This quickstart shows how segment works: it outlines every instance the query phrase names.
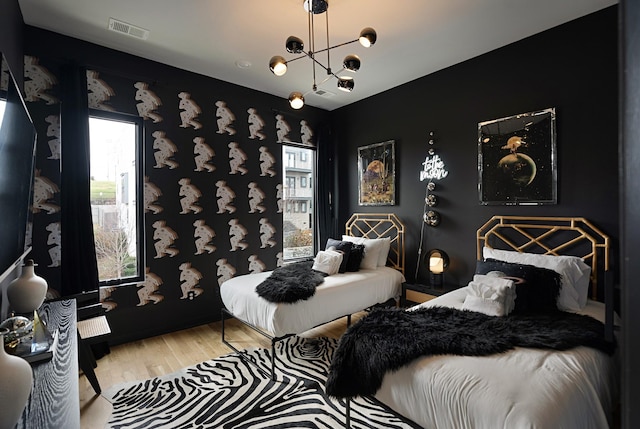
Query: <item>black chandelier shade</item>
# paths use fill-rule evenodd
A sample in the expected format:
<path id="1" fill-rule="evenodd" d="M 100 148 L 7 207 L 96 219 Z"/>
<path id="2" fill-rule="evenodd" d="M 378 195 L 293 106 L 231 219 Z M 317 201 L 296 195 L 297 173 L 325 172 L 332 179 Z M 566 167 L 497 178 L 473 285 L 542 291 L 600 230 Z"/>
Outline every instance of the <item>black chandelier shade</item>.
<path id="1" fill-rule="evenodd" d="M 281 76 L 286 73 L 287 67 L 285 58 L 281 56 L 273 56 L 270 61 L 269 67 L 273 74 L 277 76 Z"/>
<path id="2" fill-rule="evenodd" d="M 287 38 L 285 44 L 286 51 L 291 54 L 301 54 L 297 57 L 288 60 L 277 54 L 270 59 L 269 68 L 275 76 L 283 76 L 287 71 L 289 63 L 304 58 L 309 58 L 313 63 L 313 76 L 312 91 L 317 91 L 317 86 L 324 83 L 332 77 L 336 77 L 338 89 L 350 93 L 355 87 L 354 79 L 350 76 L 338 76 L 342 71 L 357 72 L 361 66 L 361 59 L 355 54 L 346 55 L 342 63 L 342 69 L 334 74 L 330 62 L 330 51 L 335 48 L 358 42 L 365 47 L 369 47 L 376 43 L 377 34 L 373 28 L 369 27 L 364 28 L 357 39 L 352 40 L 329 47 L 328 12 L 328 0 L 303 0 L 303 5 L 308 14 L 309 38 L 310 50 L 305 51 L 305 44 L 303 40 L 293 35 Z M 315 49 L 314 15 L 319 15 L 325 13 L 327 47 L 322 49 Z M 298 109 L 304 106 L 304 94 L 294 90 L 289 97 L 291 108 Z M 316 81 L 316 66 L 320 67 L 326 71 L 327 78 L 318 83 Z M 326 52 L 326 64 L 321 62 L 318 54 Z"/>
<path id="3" fill-rule="evenodd" d="M 304 52 L 304 42 L 299 38 L 295 36 L 289 36 L 286 41 L 285 45 L 287 52 L 292 53 L 298 54 Z"/>
<path id="4" fill-rule="evenodd" d="M 343 67 L 347 70 L 354 72 L 358 71 L 361 65 L 361 61 L 359 57 L 357 55 L 353 54 L 346 56 L 343 62 Z"/>
<path id="5" fill-rule="evenodd" d="M 302 93 L 298 92 L 293 92 L 289 95 L 288 100 L 290 104 L 293 109 L 300 109 L 304 104 L 304 97 Z"/>
<path id="6" fill-rule="evenodd" d="M 371 27 L 367 27 L 361 31 L 360 35 L 358 40 L 362 46 L 367 48 L 375 44 L 375 43 L 377 39 L 377 35 L 376 31 L 372 28 Z"/>
<path id="7" fill-rule="evenodd" d="M 347 92 L 351 92 L 354 88 L 355 83 L 353 79 L 349 77 L 340 77 L 342 78 L 338 78 L 338 82 L 337 85 L 340 90 Z"/>

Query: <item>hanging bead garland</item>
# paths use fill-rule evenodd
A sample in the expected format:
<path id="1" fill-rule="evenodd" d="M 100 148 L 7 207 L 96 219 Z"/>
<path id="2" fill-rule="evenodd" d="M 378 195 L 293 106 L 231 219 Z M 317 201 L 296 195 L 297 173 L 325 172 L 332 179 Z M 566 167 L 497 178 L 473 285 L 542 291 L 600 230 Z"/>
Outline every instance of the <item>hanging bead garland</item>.
<path id="1" fill-rule="evenodd" d="M 428 146 L 429 144 L 428 154 L 423 163 L 423 169 L 420 173 L 420 181 L 428 180 L 425 199 L 425 209 L 423 216 L 423 220 L 427 225 L 435 227 L 440 224 L 440 215 L 437 211 L 432 209 L 438 204 L 438 200 L 437 195 L 432 192 L 436 189 L 435 181 L 447 177 L 448 173 L 445 166 L 444 162 L 436 153 L 434 135 L 433 130 L 429 134 Z M 426 210 L 427 206 L 431 210 Z"/>

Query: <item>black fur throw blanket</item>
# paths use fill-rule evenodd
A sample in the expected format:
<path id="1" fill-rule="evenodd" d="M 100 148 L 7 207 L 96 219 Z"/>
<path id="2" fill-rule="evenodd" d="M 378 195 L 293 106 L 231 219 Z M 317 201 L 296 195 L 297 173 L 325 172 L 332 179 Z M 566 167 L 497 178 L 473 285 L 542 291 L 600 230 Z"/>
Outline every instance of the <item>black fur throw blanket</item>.
<path id="1" fill-rule="evenodd" d="M 256 292 L 263 298 L 271 302 L 278 303 L 292 303 L 312 297 L 315 293 L 316 286 L 324 282 L 324 277 L 327 275 L 318 271 L 312 270 L 313 261 L 300 261 L 302 262 L 291 263 L 275 269 L 268 278 L 256 286 Z"/>
<path id="2" fill-rule="evenodd" d="M 375 310 L 350 327 L 342 337 L 332 359 L 326 384 L 327 395 L 340 398 L 371 395 L 375 394 L 381 386 L 385 372 L 396 370 L 421 356 L 444 354 L 483 356 L 504 352 L 519 347 L 565 350 L 579 346 L 588 346 L 612 355 L 616 345 L 604 340 L 604 324 L 591 317 L 558 311 L 541 314 L 517 315 L 494 317 L 477 312 L 441 307 L 433 307 L 409 311 L 393 308 Z"/>

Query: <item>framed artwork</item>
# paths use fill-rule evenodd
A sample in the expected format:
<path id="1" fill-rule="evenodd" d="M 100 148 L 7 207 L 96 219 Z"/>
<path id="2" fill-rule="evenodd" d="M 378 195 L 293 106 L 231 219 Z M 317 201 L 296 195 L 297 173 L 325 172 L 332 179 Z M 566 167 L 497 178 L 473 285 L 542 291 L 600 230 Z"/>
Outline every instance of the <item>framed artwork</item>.
<path id="1" fill-rule="evenodd" d="M 554 107 L 538 111 L 478 123 L 478 162 L 479 182 L 478 186 L 480 203 L 484 205 L 537 205 L 557 203 L 556 138 L 556 116 Z"/>
<path id="2" fill-rule="evenodd" d="M 359 205 L 364 206 L 391 205 L 395 205 L 396 198 L 395 173 L 395 142 L 392 140 L 365 146 L 358 147 L 359 188 Z"/>

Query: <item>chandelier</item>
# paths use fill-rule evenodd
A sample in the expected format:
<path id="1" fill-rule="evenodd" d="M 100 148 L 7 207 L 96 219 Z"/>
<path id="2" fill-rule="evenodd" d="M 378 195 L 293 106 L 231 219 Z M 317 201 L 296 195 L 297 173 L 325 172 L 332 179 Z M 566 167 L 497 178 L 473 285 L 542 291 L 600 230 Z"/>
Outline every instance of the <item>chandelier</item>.
<path id="1" fill-rule="evenodd" d="M 281 76 L 285 74 L 289 63 L 302 58 L 310 58 L 313 63 L 313 78 L 312 91 L 316 91 L 318 86 L 324 83 L 333 77 L 337 78 L 337 88 L 343 91 L 350 92 L 354 89 L 354 79 L 350 76 L 337 76 L 344 71 L 357 72 L 361 64 L 360 58 L 354 54 L 347 55 L 343 60 L 342 69 L 335 73 L 332 70 L 330 60 L 330 50 L 339 47 L 359 41 L 363 47 L 369 47 L 376 43 L 377 34 L 374 29 L 369 27 L 362 29 L 359 38 L 329 47 L 328 10 L 328 0 L 304 0 L 303 5 L 305 10 L 308 14 L 308 29 L 310 45 L 309 51 L 305 51 L 304 42 L 299 38 L 295 36 L 288 37 L 285 44 L 287 52 L 301 55 L 290 60 L 278 55 L 272 57 L 269 64 L 269 68 L 274 75 Z M 319 15 L 324 13 L 325 17 L 326 37 L 326 48 L 316 50 L 314 15 Z M 289 103 L 293 109 L 300 109 L 304 104 L 304 94 L 295 90 L 289 96 Z M 316 79 L 316 66 L 320 67 L 326 71 L 327 78 L 318 83 Z M 326 65 L 320 62 L 317 55 L 326 52 Z"/>

